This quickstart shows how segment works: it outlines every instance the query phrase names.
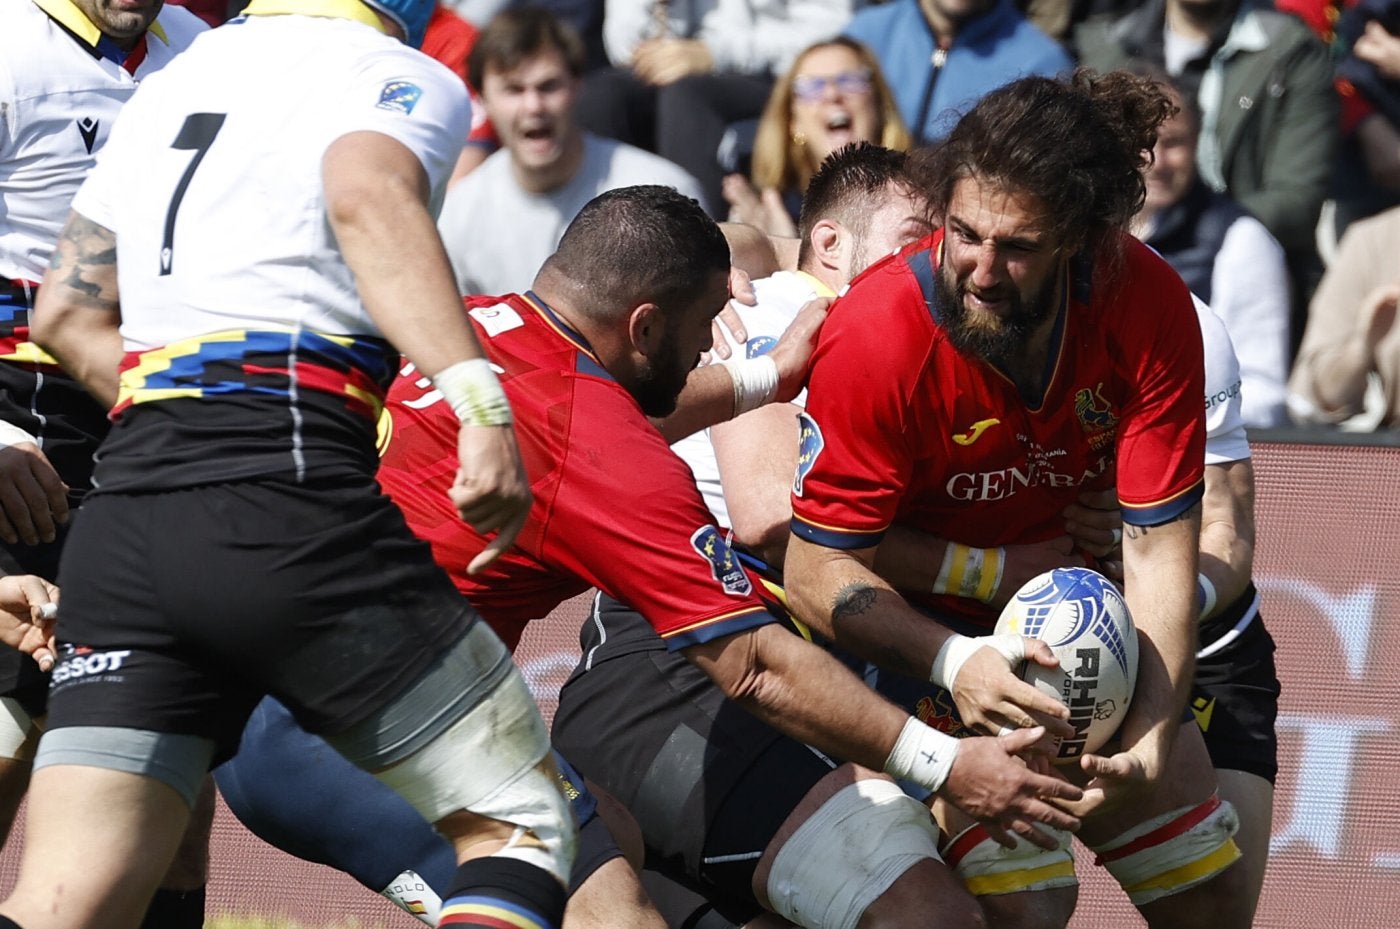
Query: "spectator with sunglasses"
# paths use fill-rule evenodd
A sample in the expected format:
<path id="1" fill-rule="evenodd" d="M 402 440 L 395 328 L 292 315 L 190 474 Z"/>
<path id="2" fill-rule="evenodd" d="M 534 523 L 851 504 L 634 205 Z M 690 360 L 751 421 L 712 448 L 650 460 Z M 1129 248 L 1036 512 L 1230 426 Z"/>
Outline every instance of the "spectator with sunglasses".
<path id="1" fill-rule="evenodd" d="M 856 13 L 843 34 L 870 46 L 887 76 L 900 112 L 918 145 L 937 141 L 950 132 L 959 117 L 987 93 L 1024 76 L 1052 76 L 1070 69 L 1073 61 L 1061 46 L 1030 23 L 1019 11 L 1014 0 L 895 0 L 867 7 Z"/>
<path id="2" fill-rule="evenodd" d="M 796 237 L 796 222 L 803 195 L 815 171 L 832 152 L 850 143 L 871 142 L 901 152 L 911 148 L 911 136 L 898 112 L 892 92 L 871 50 L 854 40 L 840 37 L 808 46 L 777 81 L 760 118 L 753 138 L 750 177 L 736 172 L 725 177 L 722 190 L 730 208 L 729 219 L 760 228 L 771 235 Z"/>

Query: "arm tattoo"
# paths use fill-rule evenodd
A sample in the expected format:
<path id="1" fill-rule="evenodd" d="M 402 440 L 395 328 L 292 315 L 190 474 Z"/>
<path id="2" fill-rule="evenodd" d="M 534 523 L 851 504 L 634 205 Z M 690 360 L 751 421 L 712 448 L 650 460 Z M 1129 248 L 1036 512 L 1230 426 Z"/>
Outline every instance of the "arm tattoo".
<path id="1" fill-rule="evenodd" d="M 61 234 L 50 261 L 50 268 L 55 274 L 51 276 L 50 283 L 56 283 L 73 291 L 85 298 L 82 302 L 99 309 L 115 310 L 118 306 L 116 287 L 116 247 L 115 234 L 110 230 L 73 211 Z"/>
<path id="2" fill-rule="evenodd" d="M 865 583 L 854 582 L 843 587 L 837 594 L 832 605 L 832 622 L 834 626 L 845 620 L 868 612 L 875 605 L 876 593 L 874 588 Z"/>

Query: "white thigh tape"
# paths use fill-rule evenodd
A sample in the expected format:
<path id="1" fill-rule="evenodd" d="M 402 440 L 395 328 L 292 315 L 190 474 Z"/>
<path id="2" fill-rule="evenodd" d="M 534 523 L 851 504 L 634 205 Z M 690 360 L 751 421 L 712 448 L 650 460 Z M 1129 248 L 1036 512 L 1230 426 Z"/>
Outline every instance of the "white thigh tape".
<path id="1" fill-rule="evenodd" d="M 435 740 L 401 762 L 375 774 L 383 783 L 396 790 L 431 823 L 462 809 L 518 826 L 510 847 L 497 854 L 521 859 L 550 871 L 565 882 L 574 857 L 575 835 L 571 810 L 561 790 L 549 751 L 545 727 L 521 674 L 513 668 L 490 694 Z"/>
<path id="2" fill-rule="evenodd" d="M 1143 823 L 1121 836 L 1095 849 L 1099 860 L 1120 883 L 1136 907 L 1196 886 L 1213 877 L 1238 859 L 1241 854 L 1233 838 L 1240 825 L 1234 806 L 1214 795 L 1204 803 L 1171 811 Z"/>
<path id="3" fill-rule="evenodd" d="M 1037 827 L 1056 837 L 1059 843 L 1055 850 L 1046 850 L 1019 836 L 1015 848 L 1007 849 L 991 838 L 984 827 L 974 824 L 943 846 L 943 856 L 971 893 L 978 896 L 986 896 L 1029 891 L 1036 891 L 1077 885 L 1069 832 L 1044 826 Z"/>
<path id="4" fill-rule="evenodd" d="M 795 831 L 775 856 L 766 889 L 774 912 L 807 929 L 854 929 L 866 908 L 914 864 L 925 859 L 940 860 L 937 851 L 938 831 L 927 808 L 903 793 L 894 783 L 881 779 L 863 779 L 838 791 Z"/>

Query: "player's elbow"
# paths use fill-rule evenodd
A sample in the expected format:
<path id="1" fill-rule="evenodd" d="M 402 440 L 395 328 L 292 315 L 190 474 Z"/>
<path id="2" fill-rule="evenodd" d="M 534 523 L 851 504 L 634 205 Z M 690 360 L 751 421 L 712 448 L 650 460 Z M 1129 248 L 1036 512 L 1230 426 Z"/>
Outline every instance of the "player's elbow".
<path id="1" fill-rule="evenodd" d="M 785 507 L 779 509 L 771 508 L 767 511 L 731 510 L 730 515 L 734 537 L 746 550 L 758 556 L 767 564 L 780 569 L 784 562 L 790 531 L 791 511 Z"/>
<path id="2" fill-rule="evenodd" d="M 687 658 L 696 664 L 706 674 L 728 699 L 748 709 L 755 709 L 763 704 L 763 695 L 767 690 L 769 673 L 762 659 L 762 638 L 771 627 L 759 627 L 687 648 L 685 652 Z"/>
<path id="3" fill-rule="evenodd" d="M 62 359 L 71 355 L 71 350 L 85 341 L 84 324 L 93 322 L 92 313 L 64 283 L 55 283 L 41 286 L 35 310 L 31 315 L 29 333 L 30 340 L 52 356 Z"/>

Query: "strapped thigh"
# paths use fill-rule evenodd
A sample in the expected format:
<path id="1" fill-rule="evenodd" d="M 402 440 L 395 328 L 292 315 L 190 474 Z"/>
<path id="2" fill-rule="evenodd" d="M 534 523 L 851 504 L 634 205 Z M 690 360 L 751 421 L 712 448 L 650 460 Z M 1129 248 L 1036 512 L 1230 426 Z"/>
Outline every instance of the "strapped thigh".
<path id="1" fill-rule="evenodd" d="M 902 792 L 894 782 L 878 778 L 863 778 L 839 790 L 799 827 L 776 854 L 765 888 L 774 912 L 808 929 L 854 929 L 867 907 L 912 866 L 925 859 L 939 860 L 937 848 L 938 831 L 927 808 Z"/>
<path id="2" fill-rule="evenodd" d="M 1078 882 L 1075 874 L 1070 832 L 1039 826 L 1041 830 L 1055 835 L 1059 842 L 1056 849 L 1046 850 L 1019 836 L 1015 848 L 1007 849 L 994 839 L 983 825 L 976 824 L 964 830 L 948 842 L 942 849 L 944 859 L 955 872 L 969 891 L 977 897 L 1076 886 Z"/>
<path id="3" fill-rule="evenodd" d="M 1181 892 L 1211 879 L 1242 856 L 1233 838 L 1240 825 L 1234 806 L 1213 793 L 1207 800 L 1197 805 L 1179 808 L 1144 822 L 1115 839 L 1095 847 L 1096 863 L 1105 865 L 1127 893 L 1132 903 L 1139 907 L 1164 897 Z"/>

